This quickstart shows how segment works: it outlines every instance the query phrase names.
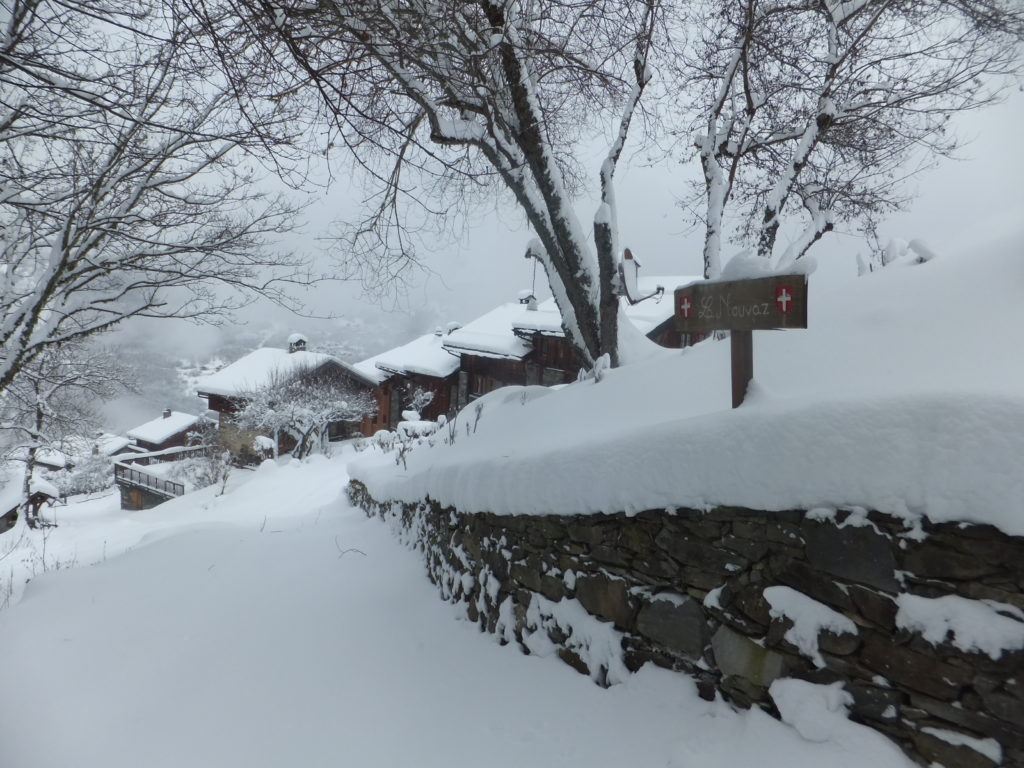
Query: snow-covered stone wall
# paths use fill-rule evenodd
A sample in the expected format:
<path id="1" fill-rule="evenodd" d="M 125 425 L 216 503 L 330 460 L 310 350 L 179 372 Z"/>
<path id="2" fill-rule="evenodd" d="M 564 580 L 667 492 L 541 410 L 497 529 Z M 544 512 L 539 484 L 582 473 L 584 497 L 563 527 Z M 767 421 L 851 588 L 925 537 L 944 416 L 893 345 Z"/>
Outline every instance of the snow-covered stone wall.
<path id="1" fill-rule="evenodd" d="M 864 510 L 764 512 L 746 509 L 648 511 L 638 514 L 535 517 L 462 513 L 433 504 L 376 503 L 359 482 L 350 484 L 350 496 L 368 512 L 391 520 L 402 538 L 423 551 L 429 575 L 447 600 L 464 604 L 470 621 L 531 653 L 552 654 L 606 686 L 648 662 L 691 674 L 706 698 L 719 692 L 739 706 L 759 706 L 778 716 L 784 677 L 822 684 L 842 683 L 851 718 L 889 735 L 920 763 L 969 768 L 1024 764 L 1024 538 L 1008 536 L 989 526 L 923 523 L 909 529 L 904 521 Z"/>

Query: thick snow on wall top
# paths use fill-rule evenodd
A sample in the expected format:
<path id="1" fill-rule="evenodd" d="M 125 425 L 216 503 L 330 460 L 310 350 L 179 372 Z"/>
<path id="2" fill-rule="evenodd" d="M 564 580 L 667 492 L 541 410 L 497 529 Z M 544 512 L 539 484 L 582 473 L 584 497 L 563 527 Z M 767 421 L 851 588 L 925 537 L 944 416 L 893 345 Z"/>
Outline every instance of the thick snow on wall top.
<path id="1" fill-rule="evenodd" d="M 735 505 L 766 509 L 862 506 L 902 516 L 991 523 L 1016 536 L 1024 533 L 1024 352 L 1018 336 L 1024 325 L 1024 261 L 1010 248 L 903 267 L 891 267 L 817 293 L 811 277 L 808 330 L 754 333 L 755 380 L 744 405 L 730 410 L 729 343 L 709 341 L 683 351 L 670 351 L 609 372 L 601 382 L 584 381 L 556 390 L 534 387 L 501 389 L 471 404 L 459 417 L 454 445 L 419 446 L 397 468 L 392 457 L 371 455 L 352 465 L 352 476 L 366 483 L 373 496 L 411 501 L 428 497 L 464 510 L 524 514 L 573 514 L 671 507 Z"/>

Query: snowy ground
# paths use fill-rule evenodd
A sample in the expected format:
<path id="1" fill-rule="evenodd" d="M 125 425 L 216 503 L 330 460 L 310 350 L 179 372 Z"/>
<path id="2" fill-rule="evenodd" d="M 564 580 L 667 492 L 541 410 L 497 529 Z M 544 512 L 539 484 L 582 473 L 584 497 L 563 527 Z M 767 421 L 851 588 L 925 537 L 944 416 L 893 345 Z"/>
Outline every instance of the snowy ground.
<path id="1" fill-rule="evenodd" d="M 352 509 L 342 497 L 348 454 L 329 459 L 316 458 L 303 465 L 266 465 L 255 473 L 238 473 L 220 498 L 209 488 L 146 512 L 120 512 L 116 495 L 61 507 L 45 553 L 47 567 L 77 565 L 37 575 L 0 618 L 0 765 L 33 768 L 357 766 L 361 768 L 514 766 L 727 768 L 733 766 L 907 767 L 911 764 L 880 735 L 844 719 L 840 692 L 796 682 L 774 689 L 789 725 L 758 712 L 735 712 L 726 704 L 702 702 L 687 678 L 650 668 L 605 691 L 555 659 L 527 656 L 478 632 L 427 583 L 419 555 L 398 545 L 384 524 Z M 0 561 L 0 571 L 23 577 L 40 555 L 21 547 Z"/>

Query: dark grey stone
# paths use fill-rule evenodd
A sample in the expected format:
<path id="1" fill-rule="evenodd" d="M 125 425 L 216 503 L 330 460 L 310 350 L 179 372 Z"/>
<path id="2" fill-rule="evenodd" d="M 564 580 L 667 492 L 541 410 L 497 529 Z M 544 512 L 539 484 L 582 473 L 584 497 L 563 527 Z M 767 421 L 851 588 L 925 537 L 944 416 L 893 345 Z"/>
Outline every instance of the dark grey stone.
<path id="1" fill-rule="evenodd" d="M 701 657 L 710 637 L 710 631 L 705 614 L 699 603 L 691 598 L 675 595 L 679 604 L 665 599 L 654 598 L 649 602 L 644 603 L 637 616 L 636 628 L 639 633 L 673 652 L 683 654 L 697 659 Z"/>
<path id="2" fill-rule="evenodd" d="M 995 768 L 996 764 L 984 756 L 969 747 L 953 745 L 933 735 L 923 731 L 911 732 L 911 736 L 916 752 L 932 764 L 936 764 L 949 768 Z"/>
<path id="3" fill-rule="evenodd" d="M 747 637 L 723 625 L 713 635 L 711 643 L 716 665 L 723 675 L 734 675 L 740 677 L 758 687 L 765 689 L 776 679 L 785 676 L 790 665 L 784 655 L 759 645 Z"/>
<path id="4" fill-rule="evenodd" d="M 625 582 L 599 574 L 577 577 L 575 590 L 576 598 L 589 613 L 612 622 L 622 629 L 631 629 L 635 612 L 629 596 Z"/>
<path id="5" fill-rule="evenodd" d="M 510 566 L 510 574 L 511 578 L 515 583 L 528 589 L 534 592 L 540 592 L 541 588 L 541 574 L 535 564 L 527 564 L 515 563 Z"/>
<path id="6" fill-rule="evenodd" d="M 778 583 L 791 587 L 818 601 L 826 604 L 845 612 L 853 612 L 853 603 L 848 594 L 838 587 L 827 573 L 823 573 L 815 570 L 802 561 L 796 560 L 786 560 L 783 568 L 775 573 L 775 578 Z"/>
<path id="7" fill-rule="evenodd" d="M 1019 722 L 1010 724 L 980 712 L 970 710 L 947 701 L 941 701 L 930 697 L 912 693 L 910 697 L 911 704 L 927 712 L 934 717 L 984 736 L 993 738 L 1001 744 L 1011 746 L 1017 749 L 1024 749 L 1024 730 Z"/>
<path id="8" fill-rule="evenodd" d="M 905 647 L 893 645 L 891 638 L 871 632 L 866 634 L 859 659 L 865 666 L 891 680 L 899 682 L 908 688 L 941 699 L 949 701 L 956 699 L 963 686 L 969 683 L 972 676 L 970 671 L 944 662 L 934 656 L 915 652 Z"/>
<path id="9" fill-rule="evenodd" d="M 898 690 L 856 682 L 850 682 L 845 685 L 845 689 L 850 693 L 853 699 L 852 713 L 862 718 L 893 723 L 898 722 L 903 701 L 903 696 Z"/>
<path id="10" fill-rule="evenodd" d="M 807 521 L 803 526 L 808 562 L 813 568 L 843 579 L 868 585 L 892 593 L 898 592 L 900 586 L 895 577 L 896 564 L 890 539 L 878 533 L 870 526 L 849 526 L 841 528 L 829 522 L 823 523 Z"/>
<path id="11" fill-rule="evenodd" d="M 860 585 L 850 585 L 847 591 L 855 607 L 862 617 L 872 622 L 888 632 L 895 631 L 895 618 L 897 611 L 897 606 L 894 600 L 884 594 Z"/>
<path id="12" fill-rule="evenodd" d="M 918 578 L 947 579 L 965 581 L 999 573 L 1002 567 L 997 559 L 964 553 L 940 545 L 929 538 L 922 542 L 913 544 L 903 555 L 904 569 L 913 572 Z"/>

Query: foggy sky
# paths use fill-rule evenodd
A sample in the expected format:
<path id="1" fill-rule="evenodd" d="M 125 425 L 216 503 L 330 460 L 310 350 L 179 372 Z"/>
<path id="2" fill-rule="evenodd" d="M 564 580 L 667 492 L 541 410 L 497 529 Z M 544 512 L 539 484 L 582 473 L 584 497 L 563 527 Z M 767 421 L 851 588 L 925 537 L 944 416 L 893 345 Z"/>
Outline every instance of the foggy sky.
<path id="1" fill-rule="evenodd" d="M 1024 155 L 1019 136 L 1024 120 L 1024 96 L 1017 87 L 1003 104 L 956 117 L 954 130 L 967 143 L 958 153 L 959 160 L 943 160 L 937 169 L 923 172 L 908 183 L 917 194 L 908 211 L 891 216 L 880 228 L 881 238 L 922 239 L 941 256 L 952 256 L 1024 232 Z M 411 287 L 404 293 L 381 301 L 363 296 L 359 285 L 334 283 L 324 285 L 303 297 L 309 313 L 359 319 L 378 332 L 378 344 L 396 344 L 452 320 L 465 323 L 501 302 L 514 300 L 520 290 L 531 287 L 533 263 L 522 257 L 531 234 L 518 210 L 512 207 L 474 219 L 458 243 L 428 254 L 424 261 L 432 272 L 413 272 L 408 276 Z M 647 275 L 696 275 L 700 273 L 702 233 L 689 227 L 677 202 L 684 192 L 685 180 L 698 171 L 696 158 L 687 167 L 670 162 L 647 168 L 627 147 L 616 177 L 621 246 L 631 248 Z M 238 325 L 215 330 L 174 321 L 147 324 L 143 333 L 128 329 L 136 344 L 147 338 L 177 356 L 203 358 L 241 327 L 251 329 L 254 324 L 267 328 L 265 343 L 276 344 L 295 329 L 308 334 L 315 346 L 316 330 L 331 322 L 298 317 L 261 302 L 241 313 Z M 301 251 L 323 246 L 318 240 L 330 231 L 333 218 L 358 215 L 359 192 L 337 181 L 321 203 L 306 211 L 307 226 L 293 237 Z M 855 234 L 836 229 L 811 251 L 819 265 L 815 281 L 855 278 L 857 251 L 867 255 L 867 245 Z M 582 224 L 589 228 L 597 198 L 576 205 Z M 538 293 L 547 294 L 543 271 L 537 271 Z M 723 247 L 724 261 L 739 249 L 727 242 Z M 593 164 L 595 183 L 598 163 Z"/>

